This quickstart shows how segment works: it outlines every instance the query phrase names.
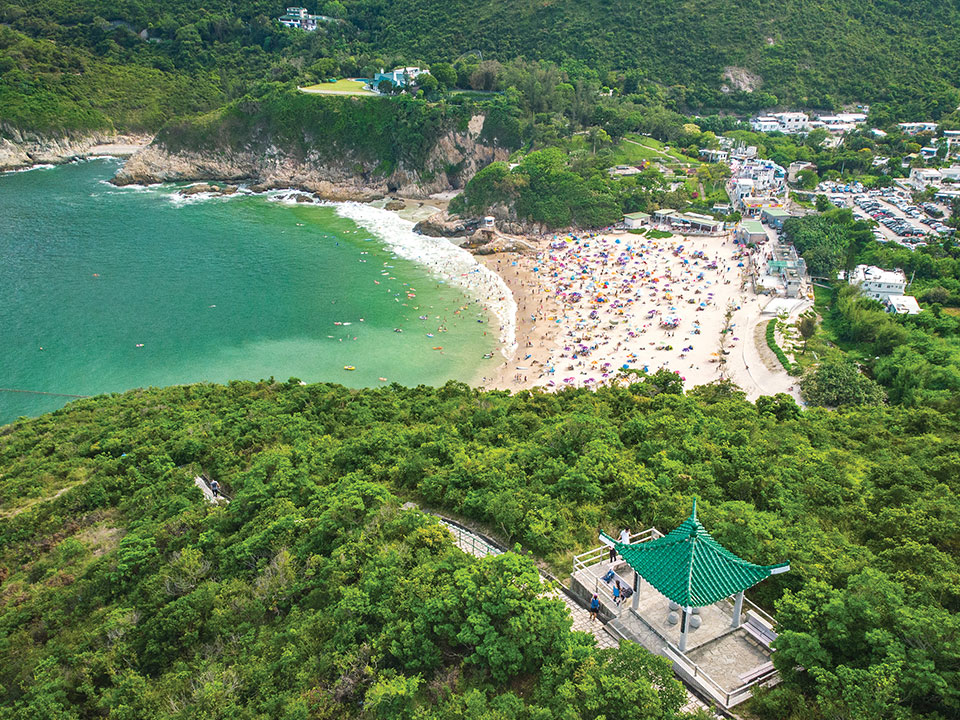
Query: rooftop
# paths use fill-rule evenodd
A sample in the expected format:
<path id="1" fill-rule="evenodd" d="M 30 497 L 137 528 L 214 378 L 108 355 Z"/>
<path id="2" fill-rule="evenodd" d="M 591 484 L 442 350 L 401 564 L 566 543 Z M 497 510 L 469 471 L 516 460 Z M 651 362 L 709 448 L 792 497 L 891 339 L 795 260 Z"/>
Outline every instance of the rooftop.
<path id="1" fill-rule="evenodd" d="M 754 220 L 746 220 L 741 223 L 741 227 L 749 233 L 760 233 L 765 234 L 765 230 L 761 222 Z"/>
<path id="2" fill-rule="evenodd" d="M 669 599 L 684 607 L 704 607 L 749 588 L 771 575 L 786 571 L 790 566 L 786 563 L 768 566 L 756 565 L 740 558 L 715 541 L 696 517 L 696 500 L 691 515 L 673 531 L 661 538 L 638 544 L 623 544 L 603 535 L 604 541 L 610 541 L 627 563 L 647 582 Z"/>
<path id="3" fill-rule="evenodd" d="M 903 270 L 886 270 L 875 266 L 863 265 L 858 265 L 851 275 L 850 282 L 854 284 L 859 284 L 863 282 L 870 282 L 896 284 L 905 283 L 906 279 Z"/>

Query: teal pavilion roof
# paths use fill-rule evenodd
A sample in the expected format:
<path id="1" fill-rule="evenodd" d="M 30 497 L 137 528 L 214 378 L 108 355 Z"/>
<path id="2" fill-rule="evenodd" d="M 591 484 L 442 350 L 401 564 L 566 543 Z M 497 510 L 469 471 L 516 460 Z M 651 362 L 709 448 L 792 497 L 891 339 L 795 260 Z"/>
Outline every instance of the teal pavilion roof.
<path id="1" fill-rule="evenodd" d="M 666 597 L 684 607 L 701 607 L 709 605 L 753 586 L 771 575 L 789 571 L 789 563 L 766 566 L 758 565 L 745 561 L 725 548 L 713 539 L 696 517 L 696 501 L 694 498 L 692 514 L 671 533 L 657 539 L 634 544 L 623 544 L 601 532 L 601 541 L 615 549 L 637 573 Z"/>

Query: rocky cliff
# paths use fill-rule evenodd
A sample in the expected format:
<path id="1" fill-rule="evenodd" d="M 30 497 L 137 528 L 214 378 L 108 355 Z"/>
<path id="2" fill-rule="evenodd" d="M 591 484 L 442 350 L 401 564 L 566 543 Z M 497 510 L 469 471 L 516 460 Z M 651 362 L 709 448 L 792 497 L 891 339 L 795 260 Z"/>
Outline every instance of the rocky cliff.
<path id="1" fill-rule="evenodd" d="M 451 130 L 439 135 L 417 170 L 401 160 L 391 172 L 385 175 L 378 172 L 379 163 L 345 148 L 332 160 L 328 148 L 309 150 L 305 153 L 286 150 L 280 143 L 260 137 L 243 146 L 215 144 L 202 149 L 170 148 L 160 138 L 130 158 L 112 181 L 119 185 L 187 181 L 249 181 L 265 189 L 294 187 L 314 193 L 326 199 L 368 201 L 392 193 L 410 197 L 421 197 L 460 188 L 480 169 L 494 160 L 506 160 L 510 151 L 481 141 L 485 118 L 479 114 L 472 117 L 463 129 Z"/>
<path id="2" fill-rule="evenodd" d="M 19 169 L 39 164 L 58 164 L 94 154 L 130 154 L 137 147 L 145 145 L 151 138 L 138 136 L 120 136 L 109 134 L 93 134 L 80 137 L 49 137 L 23 132 L 14 127 L 0 127 L 0 171 Z"/>

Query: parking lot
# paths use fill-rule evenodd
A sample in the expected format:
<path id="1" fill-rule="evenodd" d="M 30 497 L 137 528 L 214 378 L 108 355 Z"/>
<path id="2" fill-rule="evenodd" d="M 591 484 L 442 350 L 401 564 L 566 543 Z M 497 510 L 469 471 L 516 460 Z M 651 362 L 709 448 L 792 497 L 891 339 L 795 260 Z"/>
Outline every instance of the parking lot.
<path id="1" fill-rule="evenodd" d="M 889 188 L 881 190 L 865 190 L 858 184 L 826 188 L 826 196 L 837 206 L 852 208 L 856 217 L 875 221 L 879 224 L 874 230 L 875 237 L 882 242 L 895 242 L 909 247 L 924 246 L 931 237 L 945 237 L 955 232 L 941 222 L 948 217 L 948 210 L 944 205 L 937 203 L 914 204 L 908 192 L 898 188 Z"/>

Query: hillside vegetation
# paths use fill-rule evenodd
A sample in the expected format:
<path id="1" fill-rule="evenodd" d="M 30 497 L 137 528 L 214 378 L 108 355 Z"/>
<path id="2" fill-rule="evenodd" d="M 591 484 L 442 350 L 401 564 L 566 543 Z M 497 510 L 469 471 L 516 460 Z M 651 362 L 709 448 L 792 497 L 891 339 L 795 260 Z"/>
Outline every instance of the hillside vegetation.
<path id="1" fill-rule="evenodd" d="M 560 394 L 481 392 L 453 382 L 442 388 L 351 390 L 339 386 L 268 382 L 174 387 L 78 401 L 58 412 L 2 428 L 0 439 L 0 715 L 13 718 L 548 718 L 671 718 L 681 698 L 665 664 L 629 644 L 618 651 L 596 651 L 591 637 L 571 632 L 561 603 L 536 597 L 537 576 L 531 561 L 513 553 L 479 562 L 460 553 L 432 518 L 399 506 L 410 499 L 474 519 L 565 572 L 572 552 L 596 544 L 597 527 L 672 528 L 684 518 L 695 494 L 703 523 L 732 550 L 756 563 L 791 562 L 791 572 L 768 579 L 751 594 L 783 623 L 774 658 L 785 681 L 753 702 L 752 712 L 766 720 L 869 717 L 938 720 L 960 713 L 960 502 L 960 440 L 955 416 L 931 410 L 884 407 L 802 411 L 785 395 L 749 403 L 729 385 L 708 386 L 683 396 L 676 376 L 663 372 L 627 388 L 564 391 Z M 233 502 L 220 508 L 206 504 L 192 478 L 201 468 L 220 481 Z"/>
<path id="2" fill-rule="evenodd" d="M 628 2 L 593 0 L 450 2 L 446 0 L 396 0 L 386 6 L 361 0 L 347 5 L 365 13 L 362 20 L 374 30 L 374 45 L 423 56 L 429 61 L 477 49 L 500 59 L 521 56 L 605 70 L 640 70 L 644 78 L 670 86 L 682 86 L 685 100 L 691 107 L 722 105 L 721 85 L 738 89 L 721 77 L 726 67 L 739 67 L 759 76 L 759 86 L 782 102 L 824 107 L 835 101 L 884 101 L 932 96 L 957 85 L 955 69 L 960 65 L 960 9 L 954 4 L 925 0 L 907 3 L 872 0 L 752 0 L 734 3 L 715 0 Z"/>
<path id="3" fill-rule="evenodd" d="M 497 103 L 479 109 L 470 101 L 436 104 L 404 96 L 400 98 L 329 96 L 307 94 L 275 84 L 209 113 L 169 123 L 157 136 L 157 142 L 172 152 L 182 150 L 216 153 L 225 150 L 264 154 L 280 151 L 300 159 L 310 154 L 330 162 L 343 162 L 348 158 L 372 163 L 377 175 L 388 175 L 402 165 L 406 170 L 435 172 L 443 168 L 426 168 L 426 160 L 443 134 L 467 131 L 468 120 L 480 111 L 486 116 L 478 141 L 493 146 L 516 148 L 519 144 L 519 122 Z M 452 175 L 457 168 L 449 168 Z"/>
<path id="4" fill-rule="evenodd" d="M 311 34 L 285 28 L 275 21 L 284 4 L 254 0 L 195 3 L 140 0 L 118 4 L 104 0 L 36 0 L 28 4 L 13 0 L 0 0 L 0 116 L 19 127 L 41 131 L 82 130 L 111 123 L 119 130 L 155 129 L 172 116 L 211 109 L 244 94 L 260 81 L 312 84 L 333 77 L 370 77 L 378 68 L 404 63 L 452 64 L 457 88 L 472 88 L 480 58 L 505 64 L 518 58 L 555 63 L 573 85 L 587 81 L 686 113 L 725 109 L 747 112 L 777 104 L 829 108 L 852 102 L 871 103 L 902 119 L 934 119 L 954 111 L 960 101 L 956 69 L 960 64 L 960 9 L 955 4 L 924 0 L 902 3 L 886 0 L 754 1 L 735 3 L 712 0 L 629 2 L 606 0 L 535 2 L 406 0 L 332 0 L 306 5 L 339 18 Z M 58 125 L 52 109 L 65 111 Z"/>

